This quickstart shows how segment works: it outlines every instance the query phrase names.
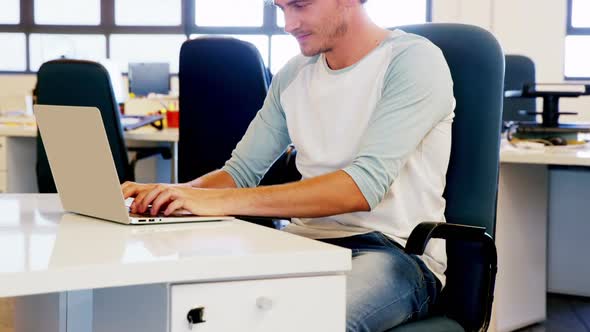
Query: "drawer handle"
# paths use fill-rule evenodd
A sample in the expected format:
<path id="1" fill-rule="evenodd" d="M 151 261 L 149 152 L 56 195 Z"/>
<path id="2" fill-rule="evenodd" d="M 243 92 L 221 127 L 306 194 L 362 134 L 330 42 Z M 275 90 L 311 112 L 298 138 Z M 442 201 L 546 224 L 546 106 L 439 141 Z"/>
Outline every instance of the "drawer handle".
<path id="1" fill-rule="evenodd" d="M 267 297 L 259 297 L 256 301 L 256 306 L 260 309 L 266 311 L 272 309 L 273 303 L 272 299 L 271 299 Z"/>
<path id="2" fill-rule="evenodd" d="M 192 328 L 193 324 L 197 324 L 207 322 L 204 318 L 204 312 L 205 308 L 203 307 L 197 307 L 199 308 L 194 308 L 190 310 L 187 314 L 187 318 L 189 326 L 189 329 L 192 330 Z"/>

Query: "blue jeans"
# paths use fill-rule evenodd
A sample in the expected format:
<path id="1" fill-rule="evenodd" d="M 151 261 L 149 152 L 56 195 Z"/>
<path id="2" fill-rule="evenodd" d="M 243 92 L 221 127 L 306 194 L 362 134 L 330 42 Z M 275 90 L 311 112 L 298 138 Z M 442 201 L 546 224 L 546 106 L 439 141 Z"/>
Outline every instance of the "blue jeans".
<path id="1" fill-rule="evenodd" d="M 381 332 L 411 320 L 425 317 L 433 306 L 440 291 L 440 282 L 418 256 L 406 254 L 401 246 L 391 239 L 379 232 L 372 232 L 365 234 L 343 238 L 319 240 L 324 242 L 351 249 L 352 253 L 352 269 L 347 276 L 347 318 L 347 332 Z"/>

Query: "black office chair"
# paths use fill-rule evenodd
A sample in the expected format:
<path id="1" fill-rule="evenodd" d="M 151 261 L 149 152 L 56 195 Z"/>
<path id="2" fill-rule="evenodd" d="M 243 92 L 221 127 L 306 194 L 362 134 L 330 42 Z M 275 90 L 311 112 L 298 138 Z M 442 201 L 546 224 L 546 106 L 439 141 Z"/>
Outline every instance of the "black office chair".
<path id="1" fill-rule="evenodd" d="M 497 265 L 496 248 L 492 237 L 495 227 L 499 164 L 499 152 L 503 97 L 504 69 L 504 57 L 500 46 L 497 41 L 489 32 L 474 26 L 458 24 L 424 24 L 399 27 L 404 31 L 426 37 L 441 49 L 449 65 L 454 83 L 454 93 L 456 104 L 451 153 L 445 193 L 447 223 L 423 222 L 414 229 L 408 240 L 405 250 L 408 254 L 422 255 L 430 238 L 441 238 L 446 240 L 448 264 L 446 272 L 447 281 L 435 309 L 427 319 L 410 322 L 389 330 L 389 332 L 419 332 L 486 331 L 490 322 Z M 275 162 L 269 171 L 269 184 L 294 181 L 299 175 L 295 167 L 295 151 L 289 151 Z"/>
<path id="2" fill-rule="evenodd" d="M 423 222 L 414 229 L 408 240 L 405 250 L 408 254 L 422 255 L 430 238 L 441 238 L 446 240 L 448 264 L 446 272 L 447 280 L 435 309 L 428 318 L 407 323 L 389 330 L 389 332 L 427 332 L 486 331 L 490 322 L 497 265 L 496 247 L 490 234 L 494 235 L 498 181 L 500 136 L 503 98 L 504 58 L 501 48 L 497 41 L 489 32 L 474 26 L 458 24 L 425 24 L 399 27 L 404 31 L 426 37 L 441 49 L 449 65 L 454 83 L 454 93 L 456 104 L 451 153 L 445 192 L 447 223 Z M 295 151 L 287 151 L 270 169 L 269 184 L 294 181 L 299 175 L 295 166 Z M 266 219 L 253 217 L 249 219 L 262 222 Z"/>
<path id="3" fill-rule="evenodd" d="M 505 55 L 505 62 L 506 66 L 505 73 L 504 90 L 521 90 L 524 84 L 532 84 L 536 82 L 535 71 L 535 64 L 530 58 L 520 55 Z M 504 98 L 503 121 L 506 123 L 512 121 L 522 121 L 533 122 L 537 119 L 535 114 L 530 114 L 536 112 L 536 103 L 535 98 Z"/>
<path id="4" fill-rule="evenodd" d="M 102 65 L 91 61 L 69 60 L 54 60 L 43 64 L 37 74 L 36 103 L 40 104 L 74 106 L 84 106 L 97 107 L 100 111 L 120 182 L 135 180 L 134 168 L 137 161 L 160 153 L 164 158 L 169 159 L 171 154 L 168 148 L 157 147 L 153 148 L 133 148 L 127 149 L 124 141 L 120 118 L 120 112 L 114 96 L 108 72 Z M 41 193 L 53 193 L 57 192 L 51 172 L 41 137 L 38 132 L 37 139 L 37 161 L 36 166 L 38 187 Z M 128 150 L 136 153 L 130 162 L 127 156 Z M 90 169 L 88 176 L 92 176 Z"/>
<path id="5" fill-rule="evenodd" d="M 448 264 L 446 272 L 447 281 L 434 311 L 429 318 L 410 322 L 389 330 L 391 332 L 421 332 L 486 331 L 490 321 L 497 264 L 496 247 L 490 234 L 494 235 L 498 181 L 500 136 L 504 74 L 504 57 L 500 45 L 490 33 L 475 26 L 456 24 L 424 24 L 399 27 L 404 31 L 426 37 L 441 49 L 449 65 L 454 83 L 454 93 L 456 104 L 451 153 L 445 193 L 446 205 L 445 215 L 448 223 L 423 222 L 414 229 L 409 238 L 405 250 L 409 254 L 422 255 L 430 238 L 441 238 L 446 240 Z M 273 181 L 293 181 L 298 173 L 295 167 L 295 155 L 284 154 L 271 168 Z M 282 178 L 277 174 L 281 172 L 286 175 Z"/>
<path id="6" fill-rule="evenodd" d="M 444 195 L 447 202 L 445 215 L 449 223 L 421 223 L 412 233 L 406 246 L 406 253 L 422 255 L 429 238 L 442 238 L 447 240 L 448 267 L 446 272 L 447 282 L 442 292 L 436 311 L 427 319 L 408 323 L 390 330 L 395 332 L 424 331 L 475 331 L 486 330 L 490 320 L 497 263 L 496 249 L 492 237 L 488 234 L 494 234 L 499 159 L 500 129 L 503 97 L 504 57 L 501 48 L 496 40 L 489 32 L 477 27 L 458 24 L 428 24 L 401 27 L 407 32 L 418 34 L 429 39 L 441 49 L 450 67 L 454 83 L 454 92 L 457 103 L 455 111 L 456 115 L 453 127 L 453 140 L 446 189 Z M 288 151 L 270 169 L 269 183 L 297 180 L 294 151 Z M 206 153 L 214 145 L 208 145 L 200 153 Z M 216 166 L 210 169 L 219 168 L 228 156 Z M 203 137 L 205 142 L 212 141 L 212 137 Z M 280 177 L 281 171 L 291 175 Z M 186 93 L 199 90 L 185 89 Z"/>
<path id="7" fill-rule="evenodd" d="M 179 94 L 180 112 L 178 170 L 179 182 L 187 182 L 216 169 L 221 168 L 230 157 L 232 152 L 245 133 L 250 123 L 262 106 L 269 86 L 269 74 L 257 49 L 251 44 L 234 38 L 216 37 L 203 37 L 185 42 L 182 46 L 180 54 L 179 83 Z"/>
<path id="8" fill-rule="evenodd" d="M 436 310 L 430 318 L 405 324 L 391 330 L 396 332 L 433 331 L 486 331 L 490 321 L 497 264 L 496 248 L 491 237 L 494 233 L 498 184 L 500 133 L 502 113 L 504 73 L 504 58 L 502 50 L 496 39 L 487 31 L 474 26 L 457 24 L 426 24 L 400 27 L 403 31 L 420 35 L 430 40 L 441 49 L 449 65 L 454 83 L 454 92 L 456 103 L 451 154 L 445 193 L 446 205 L 445 215 L 448 223 L 422 223 L 412 232 L 405 249 L 407 253 L 421 255 L 430 237 L 446 239 L 448 263 L 446 274 L 447 280 Z"/>

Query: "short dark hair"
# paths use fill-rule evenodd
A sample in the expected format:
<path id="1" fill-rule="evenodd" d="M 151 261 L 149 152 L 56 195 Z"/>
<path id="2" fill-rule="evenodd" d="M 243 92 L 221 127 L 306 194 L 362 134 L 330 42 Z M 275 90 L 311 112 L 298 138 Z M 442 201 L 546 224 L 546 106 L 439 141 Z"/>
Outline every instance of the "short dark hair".
<path id="1" fill-rule="evenodd" d="M 360 0 L 360 3 L 363 4 L 367 2 L 367 0 Z"/>

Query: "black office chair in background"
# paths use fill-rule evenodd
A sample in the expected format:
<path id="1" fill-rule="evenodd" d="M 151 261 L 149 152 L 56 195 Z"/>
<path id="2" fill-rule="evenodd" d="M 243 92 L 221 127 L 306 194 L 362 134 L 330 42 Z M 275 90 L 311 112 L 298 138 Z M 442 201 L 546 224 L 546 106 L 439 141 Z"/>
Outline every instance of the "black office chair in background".
<path id="1" fill-rule="evenodd" d="M 520 55 L 505 55 L 505 73 L 504 90 L 521 90 L 525 84 L 534 84 L 536 80 L 535 69 L 535 64 L 530 58 Z M 536 102 L 535 98 L 504 98 L 503 119 L 506 124 L 511 121 L 522 122 L 522 121 L 533 122 L 536 120 L 536 115 L 531 113 L 536 112 Z"/>
<path id="2" fill-rule="evenodd" d="M 230 157 L 232 152 L 245 133 L 250 123 L 262 106 L 269 86 L 269 74 L 258 51 L 252 44 L 234 38 L 216 37 L 202 37 L 183 43 L 180 54 L 179 83 L 179 100 L 180 110 L 178 172 L 179 182 L 186 182 L 212 171 L 221 168 Z"/>
<path id="3" fill-rule="evenodd" d="M 134 168 L 137 161 L 150 156 L 161 154 L 164 158 L 169 159 L 171 154 L 168 148 L 157 147 L 151 148 L 127 148 L 124 139 L 120 119 L 120 112 L 115 99 L 108 72 L 103 66 L 95 62 L 75 60 L 62 60 L 48 61 L 42 65 L 37 74 L 36 101 L 39 104 L 73 106 L 82 106 L 97 107 L 100 111 L 120 182 L 135 179 Z M 53 193 L 57 192 L 40 134 L 37 134 L 37 160 L 36 167 L 39 192 L 44 193 Z M 129 162 L 128 151 L 135 152 L 134 157 Z M 87 176 L 93 176 L 90 169 Z M 76 126 L 74 122 L 69 125 Z"/>

